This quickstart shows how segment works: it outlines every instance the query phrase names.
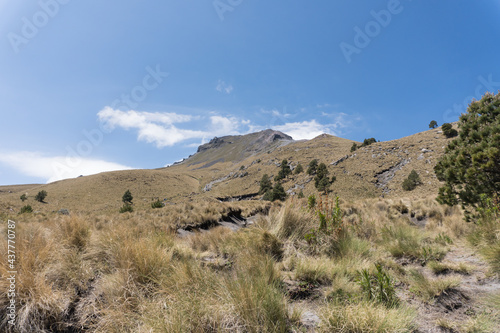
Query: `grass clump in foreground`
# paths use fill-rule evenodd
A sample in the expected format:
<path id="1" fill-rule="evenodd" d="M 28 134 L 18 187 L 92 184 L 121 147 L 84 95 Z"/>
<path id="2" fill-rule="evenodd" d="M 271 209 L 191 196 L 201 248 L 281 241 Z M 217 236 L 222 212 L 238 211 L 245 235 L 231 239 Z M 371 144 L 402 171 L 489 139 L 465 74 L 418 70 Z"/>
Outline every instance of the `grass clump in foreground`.
<path id="1" fill-rule="evenodd" d="M 162 209 L 138 210 L 132 214 L 112 214 L 108 216 L 79 215 L 63 216 L 55 214 L 44 216 L 33 214 L 19 215 L 19 251 L 24 254 L 19 260 L 18 288 L 19 320 L 14 330 L 22 332 L 86 330 L 100 332 L 232 332 L 287 332 L 304 330 L 291 289 L 307 285 L 306 303 L 313 302 L 321 321 L 316 331 L 377 332 L 411 332 L 415 327 L 415 313 L 395 296 L 400 285 L 395 280 L 411 279 L 396 259 L 388 258 L 388 248 L 409 257 L 411 243 L 421 248 L 416 254 L 421 257 L 423 247 L 436 246 L 432 241 L 438 233 L 451 232 L 441 225 L 423 236 L 413 231 L 410 225 L 398 218 L 392 218 L 392 202 L 368 201 L 354 204 L 318 195 L 314 205 L 309 205 L 306 198 L 273 205 L 268 214 L 258 217 L 253 226 L 235 232 L 219 227 L 181 239 L 172 230 L 185 225 L 203 225 L 226 216 L 251 214 L 250 210 L 263 211 L 262 202 L 248 203 L 248 213 L 244 213 L 238 203 L 185 203 Z M 401 234 L 396 240 L 384 239 L 384 227 Z M 0 306 L 7 305 L 6 285 L 0 283 Z M 454 286 L 449 284 L 420 294 L 433 295 Z M 2 262 L 0 274 L 5 275 L 8 267 Z M 5 331 L 8 323 L 0 321 L 0 331 Z M 0 246 L 0 256 L 7 252 L 5 245 Z M 412 286 L 418 292 L 419 284 L 413 281 Z M 436 265 L 429 260 L 429 267 Z"/>
<path id="2" fill-rule="evenodd" d="M 421 272 L 414 269 L 410 271 L 410 290 L 420 296 L 424 301 L 429 301 L 442 294 L 450 290 L 459 286 L 461 281 L 460 278 L 455 277 L 451 277 L 435 278 L 434 279 L 428 278 Z"/>
<path id="3" fill-rule="evenodd" d="M 373 332 L 382 333 L 405 332 L 413 332 L 415 328 L 414 320 L 416 316 L 415 310 L 405 307 L 401 307 L 388 309 L 383 305 L 365 301 L 357 304 L 349 304 L 345 305 L 339 304 L 331 304 L 323 311 L 322 318 L 322 332 Z"/>

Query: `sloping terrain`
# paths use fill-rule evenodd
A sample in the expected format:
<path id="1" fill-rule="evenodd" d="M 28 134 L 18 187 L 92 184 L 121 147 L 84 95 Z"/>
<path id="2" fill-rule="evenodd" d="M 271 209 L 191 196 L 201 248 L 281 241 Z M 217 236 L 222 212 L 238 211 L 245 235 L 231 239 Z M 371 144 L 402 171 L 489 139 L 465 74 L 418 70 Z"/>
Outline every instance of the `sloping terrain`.
<path id="1" fill-rule="evenodd" d="M 272 177 L 278 173 L 281 161 L 286 158 L 293 169 L 300 163 L 305 171 L 312 158 L 327 164 L 330 173 L 338 178 L 331 188 L 333 193 L 347 199 L 378 197 L 424 197 L 436 195 L 439 183 L 434 174 L 433 168 L 448 142 L 438 128 L 396 140 L 374 143 L 351 152 L 353 141 L 325 134 L 311 140 L 293 141 L 288 135 L 272 130 L 268 130 L 241 136 L 231 136 L 216 138 L 198 148 L 198 152 L 181 162 L 170 167 L 152 170 L 128 170 L 75 178 L 44 185 L 0 186 L 0 209 L 6 213 L 17 212 L 24 204 L 31 204 L 36 211 L 50 212 L 65 208 L 74 211 L 86 211 L 113 212 L 120 207 L 122 194 L 128 189 L 133 193 L 136 208 L 148 208 L 152 199 L 157 198 L 170 202 L 251 195 L 258 192 L 260 179 L 266 173 Z M 289 194 L 297 194 L 302 190 L 305 195 L 316 193 L 312 176 L 305 172 L 291 175 L 281 183 Z M 401 184 L 414 168 L 422 178 L 422 185 L 410 192 L 403 191 Z M 46 203 L 42 204 L 35 201 L 34 197 L 40 189 L 48 192 Z M 18 198 L 25 192 L 29 200 L 24 203 Z"/>

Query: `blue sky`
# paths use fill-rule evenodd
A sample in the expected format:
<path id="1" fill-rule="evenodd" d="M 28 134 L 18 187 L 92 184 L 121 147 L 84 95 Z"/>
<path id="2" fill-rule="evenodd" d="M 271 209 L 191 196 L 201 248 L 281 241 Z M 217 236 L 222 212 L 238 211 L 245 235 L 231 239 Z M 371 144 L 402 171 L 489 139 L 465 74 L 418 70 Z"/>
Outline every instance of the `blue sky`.
<path id="1" fill-rule="evenodd" d="M 500 90 L 500 2 L 492 0 L 477 1 L 451 0 L 430 1 L 406 0 L 361 1 L 301 0 L 258 1 L 242 0 L 97 1 L 46 0 L 27 2 L 0 0 L 0 109 L 2 113 L 0 137 L 0 184 L 39 183 L 103 171 L 131 168 L 157 168 L 181 159 L 195 152 L 198 145 L 216 136 L 242 134 L 267 128 L 282 130 L 297 139 L 311 138 L 321 133 L 328 133 L 359 141 L 370 136 L 385 142 L 425 130 L 433 118 L 439 123 L 455 121 L 471 99 L 480 97 L 484 92 Z"/>

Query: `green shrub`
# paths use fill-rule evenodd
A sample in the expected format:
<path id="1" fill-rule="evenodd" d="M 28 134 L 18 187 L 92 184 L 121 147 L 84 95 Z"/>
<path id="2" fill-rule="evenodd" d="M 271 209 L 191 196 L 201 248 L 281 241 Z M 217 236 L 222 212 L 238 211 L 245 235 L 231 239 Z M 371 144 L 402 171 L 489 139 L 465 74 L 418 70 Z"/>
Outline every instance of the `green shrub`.
<path id="1" fill-rule="evenodd" d="M 351 147 L 350 151 L 353 152 L 357 150 L 358 148 L 358 146 L 356 142 L 355 141 Z"/>
<path id="2" fill-rule="evenodd" d="M 127 205 L 128 204 L 132 204 L 133 197 L 130 191 L 131 190 L 127 190 L 122 197 L 122 201 Z"/>
<path id="3" fill-rule="evenodd" d="M 314 175 L 316 172 L 318 165 L 318 161 L 317 159 L 313 159 L 309 164 L 307 172 L 310 175 Z"/>
<path id="4" fill-rule="evenodd" d="M 314 194 L 313 194 L 308 197 L 308 208 L 311 210 L 315 208 L 316 204 L 316 198 Z"/>
<path id="5" fill-rule="evenodd" d="M 33 211 L 31 206 L 30 205 L 26 205 L 22 207 L 20 211 L 20 214 L 27 213 L 32 213 Z"/>
<path id="6" fill-rule="evenodd" d="M 260 185 L 259 194 L 265 194 L 269 191 L 272 190 L 272 183 L 267 174 L 264 174 L 261 179 L 260 181 Z"/>
<path id="7" fill-rule="evenodd" d="M 129 212 L 133 212 L 133 207 L 129 204 L 125 204 L 120 208 L 119 212 L 122 213 Z"/>
<path id="8" fill-rule="evenodd" d="M 374 138 L 367 138 L 369 139 L 364 139 L 364 140 L 361 146 L 359 147 L 365 147 L 377 142 L 378 141 Z"/>
<path id="9" fill-rule="evenodd" d="M 35 197 L 35 201 L 36 200 L 40 202 L 44 202 L 45 197 L 46 199 L 47 193 L 45 190 L 41 190 L 43 191 L 39 191 Z"/>
<path id="10" fill-rule="evenodd" d="M 328 176 L 329 172 L 326 165 L 324 163 L 320 163 L 317 169 L 315 179 L 314 177 L 315 183 L 315 187 L 320 191 L 328 192 L 329 188 L 334 181 L 337 179 L 334 175 L 331 180 L 330 180 Z"/>
<path id="11" fill-rule="evenodd" d="M 20 197 L 20 198 L 23 203 L 26 199 L 27 201 L 27 197 L 26 194 L 22 194 Z"/>
<path id="12" fill-rule="evenodd" d="M 438 125 L 436 121 L 434 120 L 432 120 L 429 125 L 429 128 L 432 129 L 436 128 Z"/>
<path id="13" fill-rule="evenodd" d="M 286 199 L 287 195 L 283 187 L 280 183 L 275 183 L 274 187 L 266 192 L 264 195 L 263 200 L 272 201 L 278 200 L 283 201 Z"/>
<path id="14" fill-rule="evenodd" d="M 298 174 L 303 172 L 304 171 L 302 165 L 299 163 L 295 169 L 294 172 L 294 174 Z"/>
<path id="15" fill-rule="evenodd" d="M 283 187 L 280 183 L 276 183 L 273 188 L 273 201 L 276 200 L 284 201 L 286 199 L 287 195 Z"/>
<path id="16" fill-rule="evenodd" d="M 442 131 L 444 135 L 448 138 L 450 138 L 454 137 L 458 135 L 458 132 L 454 129 L 453 129 L 452 125 L 448 123 L 444 123 L 442 126 Z"/>
<path id="17" fill-rule="evenodd" d="M 279 171 L 277 176 L 275 176 L 274 180 L 277 181 L 279 181 L 286 178 L 286 177 L 292 173 L 292 172 L 287 160 L 285 158 L 281 163 L 280 171 Z"/>
<path id="18" fill-rule="evenodd" d="M 418 174 L 415 170 L 412 170 L 407 179 L 404 180 L 402 185 L 403 189 L 407 191 L 411 191 L 416 188 L 417 185 L 421 184 L 421 180 Z"/>
<path id="19" fill-rule="evenodd" d="M 151 203 L 151 207 L 154 209 L 159 208 L 163 208 L 164 206 L 163 201 L 162 203 L 159 199 Z"/>

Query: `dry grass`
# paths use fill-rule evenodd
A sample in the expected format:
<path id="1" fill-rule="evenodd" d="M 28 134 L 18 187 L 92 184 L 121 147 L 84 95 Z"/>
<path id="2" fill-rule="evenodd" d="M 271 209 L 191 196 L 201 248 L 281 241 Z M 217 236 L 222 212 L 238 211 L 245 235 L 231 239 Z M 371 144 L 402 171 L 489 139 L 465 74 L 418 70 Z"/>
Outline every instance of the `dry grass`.
<path id="1" fill-rule="evenodd" d="M 409 308 L 402 307 L 393 309 L 388 309 L 384 306 L 366 302 L 362 302 L 357 304 L 340 305 L 334 304 L 329 306 L 324 310 L 322 319 L 321 332 L 372 332 L 383 333 L 406 332 L 413 332 L 415 328 L 414 321 L 416 315 L 414 311 Z"/>
<path id="2" fill-rule="evenodd" d="M 417 270 L 413 269 L 409 271 L 410 275 L 410 290 L 418 295 L 427 302 L 442 294 L 450 290 L 459 286 L 461 282 L 461 279 L 457 277 L 428 278 L 421 272 Z"/>
<path id="3" fill-rule="evenodd" d="M 221 226 L 183 239 L 176 237 L 174 225 L 194 225 L 220 219 L 229 214 L 250 214 L 254 211 L 266 210 L 266 203 L 216 203 L 212 201 L 186 202 L 167 209 L 136 211 L 130 214 L 88 214 L 65 216 L 54 214 L 19 216 L 19 305 L 19 318 L 17 330 L 22 332 L 82 329 L 98 332 L 133 332 L 156 331 L 179 332 L 286 332 L 304 329 L 299 321 L 300 313 L 292 310 L 289 290 L 285 281 L 304 282 L 316 287 L 318 313 L 322 314 L 321 331 L 403 332 L 412 330 L 414 314 L 404 306 L 390 308 L 365 302 L 357 277 L 360 270 L 373 271 L 375 263 L 382 263 L 389 273 L 401 279 L 408 279 L 407 274 L 388 254 L 401 252 L 406 256 L 412 244 L 421 248 L 440 245 L 433 241 L 438 231 L 451 233 L 444 225 L 434 230 L 417 229 L 396 209 L 392 200 L 373 200 L 341 203 L 344 213 L 341 232 L 318 233 L 315 243 L 308 241 L 306 236 L 313 230 L 318 230 L 319 220 L 316 212 L 307 209 L 305 201 L 293 200 L 272 208 L 268 215 L 257 219 L 254 226 L 235 232 Z M 435 295 L 457 284 L 425 280 L 433 286 L 432 291 L 418 291 L 423 295 Z M 322 204 L 327 211 L 332 211 L 332 201 L 323 197 Z M 397 231 L 392 239 L 387 239 L 387 227 Z M 443 219 L 454 217 L 440 208 Z M 417 210 L 413 203 L 405 203 L 409 210 Z M 5 305 L 8 299 L 0 295 L 0 304 Z M 3 263 L 0 267 L 3 276 L 7 269 Z M 427 207 L 425 202 L 418 207 L 423 212 Z M 0 293 L 7 287 L 2 280 Z M 5 330 L 7 323 L 3 321 L 0 330 Z M 1 255 L 7 251 L 2 244 Z"/>
<path id="4" fill-rule="evenodd" d="M 472 266 L 462 262 L 457 264 L 440 262 L 434 261 L 432 261 L 427 264 L 427 267 L 435 274 L 439 274 L 456 273 L 468 275 L 475 269 Z"/>

